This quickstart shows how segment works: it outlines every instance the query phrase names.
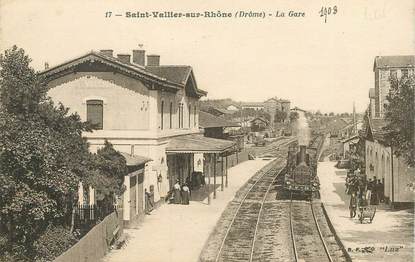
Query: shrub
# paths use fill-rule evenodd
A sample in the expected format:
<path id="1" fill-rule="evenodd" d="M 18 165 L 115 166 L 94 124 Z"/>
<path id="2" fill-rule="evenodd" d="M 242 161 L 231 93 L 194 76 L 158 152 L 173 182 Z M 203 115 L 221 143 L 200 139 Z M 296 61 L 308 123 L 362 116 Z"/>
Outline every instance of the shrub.
<path id="1" fill-rule="evenodd" d="M 34 244 L 34 248 L 36 253 L 35 257 L 35 261 L 53 261 L 57 257 L 63 253 L 76 243 L 78 240 L 70 233 L 69 229 L 64 228 L 63 226 L 59 226 L 49 225 L 45 232 L 36 240 Z"/>

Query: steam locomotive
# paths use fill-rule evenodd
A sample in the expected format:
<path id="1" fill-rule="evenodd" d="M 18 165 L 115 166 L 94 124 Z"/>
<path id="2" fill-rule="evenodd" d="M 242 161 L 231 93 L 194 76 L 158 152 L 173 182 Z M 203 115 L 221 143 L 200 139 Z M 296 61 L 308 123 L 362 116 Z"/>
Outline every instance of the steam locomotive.
<path id="1" fill-rule="evenodd" d="M 287 163 L 283 186 L 285 192 L 302 199 L 311 199 L 314 197 L 318 197 L 319 191 L 319 181 L 317 175 L 317 155 L 319 150 L 319 146 L 314 147 L 311 142 L 308 148 L 305 145 L 291 144 L 288 151 Z"/>

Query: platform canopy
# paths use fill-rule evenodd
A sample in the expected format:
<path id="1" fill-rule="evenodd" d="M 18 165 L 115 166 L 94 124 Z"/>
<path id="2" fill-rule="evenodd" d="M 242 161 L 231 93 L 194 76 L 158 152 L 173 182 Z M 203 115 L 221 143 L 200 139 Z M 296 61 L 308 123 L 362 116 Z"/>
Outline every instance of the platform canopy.
<path id="1" fill-rule="evenodd" d="M 125 158 L 127 167 L 129 172 L 131 173 L 132 172 L 142 169 L 147 162 L 152 161 L 152 159 L 144 156 L 136 155 L 132 155 L 122 152 L 119 153 Z"/>
<path id="2" fill-rule="evenodd" d="M 200 134 L 190 134 L 172 138 L 169 143 L 166 149 L 166 153 L 170 154 L 185 153 L 223 153 L 229 151 L 235 150 L 236 143 L 232 141 L 220 139 L 205 137 Z"/>

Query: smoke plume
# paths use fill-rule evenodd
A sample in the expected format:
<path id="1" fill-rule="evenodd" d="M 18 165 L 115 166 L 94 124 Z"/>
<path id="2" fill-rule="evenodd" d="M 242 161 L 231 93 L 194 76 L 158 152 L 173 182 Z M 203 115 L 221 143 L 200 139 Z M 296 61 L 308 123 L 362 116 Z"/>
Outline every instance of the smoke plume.
<path id="1" fill-rule="evenodd" d="M 298 142 L 299 145 L 304 145 L 308 146 L 310 139 L 310 131 L 307 119 L 305 116 L 304 112 L 300 111 L 298 112 L 299 116 L 295 123 L 295 126 Z"/>

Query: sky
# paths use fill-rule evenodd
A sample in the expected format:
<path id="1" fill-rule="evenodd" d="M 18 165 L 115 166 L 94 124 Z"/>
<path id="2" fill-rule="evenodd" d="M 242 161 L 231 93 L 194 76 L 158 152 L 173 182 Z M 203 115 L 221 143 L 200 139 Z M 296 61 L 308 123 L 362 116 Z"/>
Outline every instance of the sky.
<path id="1" fill-rule="evenodd" d="M 270 1 L 216 1 L 189 0 L 171 1 L 152 0 L 114 1 L 0 0 L 0 49 L 2 53 L 13 45 L 23 48 L 33 60 L 32 65 L 36 70 L 42 70 L 45 62 L 52 66 L 84 54 L 92 50 L 113 49 L 115 53 L 128 53 L 142 45 L 147 54 L 157 54 L 161 56 L 161 64 L 167 65 L 172 64 L 189 65 L 193 67 L 198 87 L 207 91 L 209 99 L 230 98 L 239 101 L 261 101 L 274 96 L 291 100 L 293 106 L 325 112 L 351 112 L 355 101 L 357 112 L 363 112 L 369 103 L 368 92 L 374 85 L 373 61 L 376 55 L 415 55 L 415 21 L 414 0 L 388 1 L 384 0 L 314 1 Z M 137 11 L 224 12 L 264 12 L 273 16 L 264 18 L 200 18 L 196 19 L 126 18 L 124 13 Z M 329 15 L 326 23 L 319 13 L 322 7 L 337 7 L 337 13 Z M 288 17 L 289 10 L 305 13 L 305 17 Z M 285 17 L 273 17 L 277 11 L 285 13 Z M 113 13 L 109 19 L 104 16 L 109 10 Z M 115 17 L 118 13 L 124 16 Z"/>

